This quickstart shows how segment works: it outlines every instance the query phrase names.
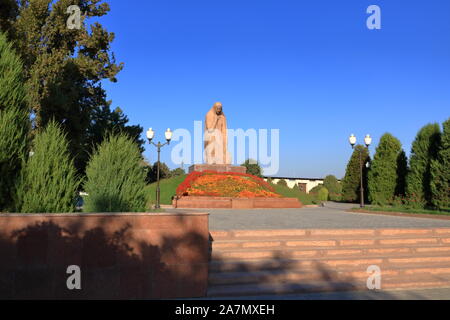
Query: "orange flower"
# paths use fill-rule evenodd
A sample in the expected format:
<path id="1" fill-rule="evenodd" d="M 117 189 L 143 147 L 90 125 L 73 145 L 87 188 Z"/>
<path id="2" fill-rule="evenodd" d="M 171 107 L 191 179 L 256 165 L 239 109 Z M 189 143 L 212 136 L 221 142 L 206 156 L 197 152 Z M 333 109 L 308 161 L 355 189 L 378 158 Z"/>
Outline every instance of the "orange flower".
<path id="1" fill-rule="evenodd" d="M 224 172 L 194 172 L 188 175 L 185 180 L 177 189 L 177 195 L 196 195 L 213 196 L 253 198 L 256 197 L 281 197 L 280 195 L 276 194 L 271 186 L 263 180 L 257 177 L 248 174 L 244 174 Z"/>

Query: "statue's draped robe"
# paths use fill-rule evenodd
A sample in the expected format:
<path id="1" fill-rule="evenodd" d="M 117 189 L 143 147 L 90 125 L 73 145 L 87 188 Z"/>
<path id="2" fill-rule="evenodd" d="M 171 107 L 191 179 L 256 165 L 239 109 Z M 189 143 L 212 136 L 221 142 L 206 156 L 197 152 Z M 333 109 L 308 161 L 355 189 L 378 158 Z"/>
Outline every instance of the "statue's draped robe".
<path id="1" fill-rule="evenodd" d="M 206 116 L 205 123 L 205 140 L 204 144 L 205 150 L 205 162 L 208 164 L 229 164 L 229 158 L 227 150 L 227 127 L 226 118 L 223 112 L 218 116 L 216 112 L 215 107 L 212 107 Z"/>

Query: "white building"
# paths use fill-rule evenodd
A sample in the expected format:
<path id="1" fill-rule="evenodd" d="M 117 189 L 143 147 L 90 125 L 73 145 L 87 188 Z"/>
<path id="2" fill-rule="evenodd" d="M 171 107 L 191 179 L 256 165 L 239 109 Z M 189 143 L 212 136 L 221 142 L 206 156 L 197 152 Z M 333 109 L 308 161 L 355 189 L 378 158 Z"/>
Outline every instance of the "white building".
<path id="1" fill-rule="evenodd" d="M 287 184 L 288 187 L 292 188 L 297 187 L 301 190 L 307 193 L 309 193 L 311 189 L 312 189 L 317 186 L 323 184 L 324 180 L 325 179 L 315 178 L 308 178 L 280 177 L 264 177 L 265 182 L 266 181 L 270 178 L 272 181 L 272 183 L 276 184 L 281 180 L 285 180 Z"/>

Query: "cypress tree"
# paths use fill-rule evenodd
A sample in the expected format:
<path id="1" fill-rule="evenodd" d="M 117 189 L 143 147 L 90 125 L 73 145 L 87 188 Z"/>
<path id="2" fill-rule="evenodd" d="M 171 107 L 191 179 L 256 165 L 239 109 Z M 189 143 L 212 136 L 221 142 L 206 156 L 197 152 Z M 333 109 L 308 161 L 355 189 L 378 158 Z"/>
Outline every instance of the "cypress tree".
<path id="1" fill-rule="evenodd" d="M 12 49 L 11 45 L 6 41 L 6 35 L 0 32 L 0 211 L 5 210 L 10 211 L 14 209 L 14 205 L 13 200 L 16 180 L 22 164 L 25 159 L 28 145 L 28 141 L 27 137 L 30 129 L 30 122 L 28 118 L 28 114 L 26 102 L 26 95 L 24 87 L 24 81 L 22 77 L 22 64 L 19 58 Z"/>
<path id="2" fill-rule="evenodd" d="M 367 165 L 370 161 L 369 153 L 367 148 L 362 145 L 356 145 L 354 149 L 353 153 L 348 163 L 345 176 L 343 180 L 342 189 L 343 201 L 355 202 L 360 200 L 360 153 L 361 151 L 361 156 L 363 168 L 363 184 L 364 190 L 367 190 Z M 367 192 L 365 192 L 365 197 L 367 200 Z"/>
<path id="3" fill-rule="evenodd" d="M 19 208 L 20 212 L 27 213 L 61 213 L 74 212 L 79 182 L 76 175 L 76 170 L 69 153 L 68 142 L 65 135 L 59 125 L 54 122 L 50 122 L 47 127 L 38 132 L 33 142 L 33 151 L 21 173 L 18 185 L 17 192 Z"/>
<path id="4" fill-rule="evenodd" d="M 432 161 L 431 168 L 431 181 L 432 203 L 434 207 L 441 209 L 450 208 L 450 118 L 443 123 L 443 132 L 441 140 L 441 144 L 438 153 L 437 159 Z"/>
<path id="5" fill-rule="evenodd" d="M 397 175 L 404 169 L 399 167 L 404 165 L 403 161 L 405 156 L 401 146 L 400 141 L 389 133 L 385 133 L 381 138 L 376 150 L 368 175 L 368 191 L 369 199 L 372 204 L 384 205 L 391 202 L 396 194 L 403 187 L 399 186 L 402 178 Z"/>
<path id="6" fill-rule="evenodd" d="M 433 160 L 436 160 L 440 144 L 441 137 L 441 133 L 439 124 L 435 123 L 424 126 L 418 133 L 412 145 L 410 160 L 410 171 L 407 178 L 407 194 L 410 199 L 419 206 L 422 207 L 431 204 L 432 197 L 431 188 L 431 164 Z"/>
<path id="7" fill-rule="evenodd" d="M 101 144 L 91 157 L 86 170 L 87 179 L 84 188 L 88 195 L 85 202 L 84 209 L 85 212 L 144 212 L 146 203 L 145 190 L 146 183 L 145 181 L 146 175 L 141 164 L 142 160 L 138 145 L 126 134 L 121 133 L 116 135 L 109 135 Z"/>
<path id="8" fill-rule="evenodd" d="M 401 151 L 397 159 L 397 178 L 395 194 L 397 196 L 404 197 L 406 194 L 406 181 L 408 173 L 408 160 L 406 154 L 404 150 L 401 150 Z"/>

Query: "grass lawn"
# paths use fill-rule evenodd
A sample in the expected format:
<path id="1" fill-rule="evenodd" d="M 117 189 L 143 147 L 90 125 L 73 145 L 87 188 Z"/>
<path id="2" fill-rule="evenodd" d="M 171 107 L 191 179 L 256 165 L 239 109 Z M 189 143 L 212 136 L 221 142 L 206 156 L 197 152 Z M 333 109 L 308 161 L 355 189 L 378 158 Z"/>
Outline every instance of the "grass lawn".
<path id="1" fill-rule="evenodd" d="M 276 192 L 284 197 L 293 198 L 298 198 L 300 202 L 304 205 L 319 204 L 320 202 L 319 200 L 312 195 L 301 192 L 299 189 L 295 188 L 292 189 L 286 186 L 278 185 L 272 185 L 275 189 Z"/>
<path id="2" fill-rule="evenodd" d="M 402 207 L 397 207 L 387 206 L 383 207 L 379 206 L 366 206 L 363 210 L 379 212 L 392 212 L 416 214 L 423 214 L 444 215 L 450 215 L 450 209 L 445 209 L 441 211 L 437 210 L 427 209 L 414 209 Z M 360 208 L 351 209 L 355 211 L 361 210 Z"/>
<path id="3" fill-rule="evenodd" d="M 164 179 L 160 180 L 160 200 L 161 204 L 168 205 L 172 204 L 172 197 L 175 195 L 177 186 L 182 183 L 186 177 L 186 175 L 180 175 L 182 176 L 171 177 L 173 178 Z M 148 203 L 147 207 L 150 207 L 156 203 L 156 182 L 151 184 L 146 187 L 146 192 L 148 199 L 147 203 Z"/>

